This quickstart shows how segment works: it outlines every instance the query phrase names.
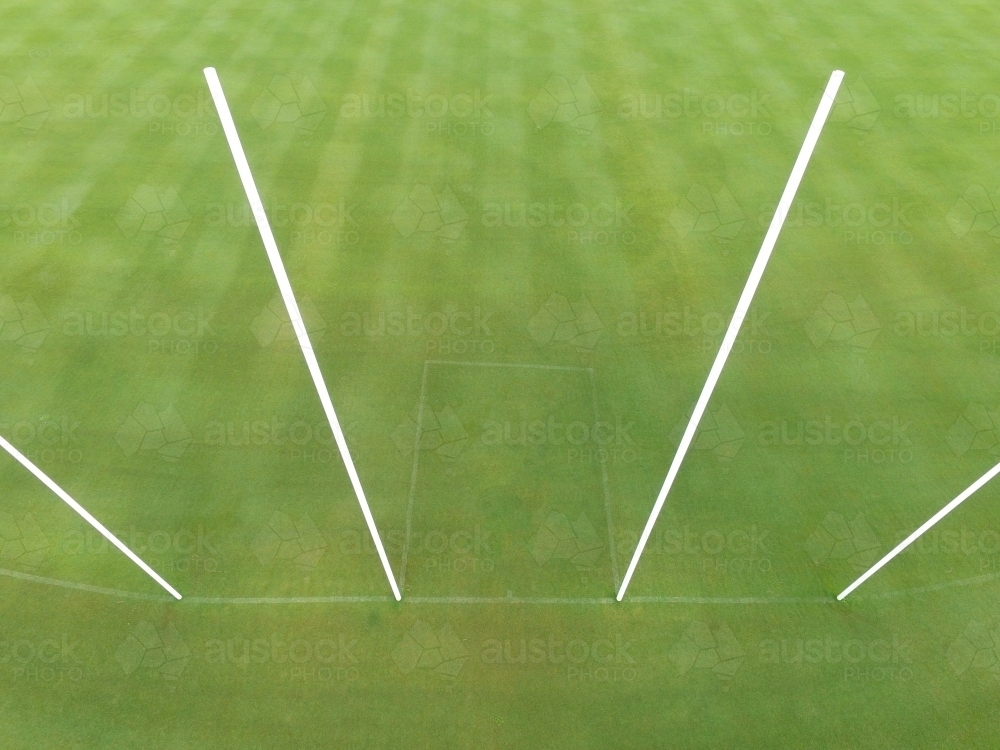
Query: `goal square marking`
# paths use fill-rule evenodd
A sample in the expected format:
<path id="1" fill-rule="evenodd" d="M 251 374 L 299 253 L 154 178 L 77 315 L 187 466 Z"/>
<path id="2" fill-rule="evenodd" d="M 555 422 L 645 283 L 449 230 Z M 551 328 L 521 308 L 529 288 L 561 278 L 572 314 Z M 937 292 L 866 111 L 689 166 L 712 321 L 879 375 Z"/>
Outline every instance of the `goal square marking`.
<path id="1" fill-rule="evenodd" d="M 529 364 L 427 360 L 424 364 L 413 439 L 413 457 L 400 576 L 401 586 L 410 581 L 410 595 L 607 595 L 607 577 L 615 588 L 619 583 L 608 471 L 597 450 L 615 439 L 615 424 L 600 418 L 593 368 Z M 471 367 L 496 374 L 493 378 L 469 377 Z"/>

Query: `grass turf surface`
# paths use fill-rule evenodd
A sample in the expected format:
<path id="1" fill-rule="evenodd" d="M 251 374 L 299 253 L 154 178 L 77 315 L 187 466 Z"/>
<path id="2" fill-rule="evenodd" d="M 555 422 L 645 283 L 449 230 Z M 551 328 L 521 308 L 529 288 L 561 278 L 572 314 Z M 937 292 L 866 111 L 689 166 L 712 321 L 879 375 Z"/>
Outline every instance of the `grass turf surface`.
<path id="1" fill-rule="evenodd" d="M 186 595 L 175 604 L 12 460 L 3 460 L 0 734 L 6 747 L 672 747 L 989 747 L 996 713 L 997 488 L 989 486 L 842 605 L 834 594 L 996 461 L 996 209 L 997 46 L 978 4 L 659 4 L 369 3 L 147 4 L 11 2 L 2 11 L 0 234 L 2 253 L 0 430 Z M 831 69 L 848 74 L 734 353 L 624 603 L 609 603 L 649 511 Z M 406 598 L 393 603 L 288 323 L 200 71 L 217 66 L 328 383 Z"/>

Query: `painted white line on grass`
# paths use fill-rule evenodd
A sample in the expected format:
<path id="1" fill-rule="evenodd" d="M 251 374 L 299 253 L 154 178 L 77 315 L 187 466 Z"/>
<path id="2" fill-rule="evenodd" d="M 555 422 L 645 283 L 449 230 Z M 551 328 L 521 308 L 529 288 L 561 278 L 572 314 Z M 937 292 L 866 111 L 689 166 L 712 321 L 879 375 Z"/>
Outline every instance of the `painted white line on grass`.
<path id="1" fill-rule="evenodd" d="M 753 597 L 725 598 L 670 596 L 632 596 L 627 603 L 648 604 L 749 605 L 836 604 L 836 600 L 829 597 Z M 274 604 L 351 603 L 390 603 L 395 600 L 390 596 L 336 595 L 324 597 L 234 597 L 186 596 L 182 602 L 189 604 Z M 0 568 L 0 576 L 46 585 L 121 598 L 165 602 L 173 601 L 170 597 L 131 592 L 56 579 Z M 567 604 L 616 603 L 613 598 L 585 599 L 486 597 L 408 597 L 408 603 L 441 604 L 489 604 L 508 603 L 529 605 L 536 604 Z M 1000 577 L 1000 573 L 989 573 L 971 578 L 942 582 L 930 585 L 869 595 L 857 595 L 854 600 L 869 601 L 934 592 L 951 588 L 996 582 Z"/>
<path id="2" fill-rule="evenodd" d="M 53 586 L 122 598 L 166 602 L 172 602 L 172 598 L 161 595 L 131 592 L 88 584 L 53 579 L 17 571 L 0 568 L 0 576 Z M 186 597 L 183 602 L 189 602 Z"/>
<path id="3" fill-rule="evenodd" d="M 595 423 L 600 421 L 593 367 L 530 364 L 428 359 L 424 363 L 418 407 L 416 435 L 411 475 L 411 483 L 407 503 L 405 530 L 400 577 L 400 586 L 405 587 L 412 530 L 412 521 L 418 475 L 419 459 L 419 444 L 422 431 L 429 367 L 434 365 L 518 369 L 532 369 L 587 373 L 591 387 Z M 618 587 L 619 573 L 615 542 L 615 534 L 612 516 L 609 483 L 606 462 L 601 461 L 601 474 L 608 534 L 609 553 L 613 587 Z M 413 597 L 408 597 L 408 601 L 414 601 Z"/>
<path id="4" fill-rule="evenodd" d="M 598 605 L 613 604 L 614 600 L 610 597 L 525 597 L 503 596 L 488 597 L 484 596 L 427 596 L 414 598 L 414 603 L 425 604 L 463 605 L 475 604 L 496 605 L 500 604 L 517 605 Z"/>
<path id="5" fill-rule="evenodd" d="M 323 597 L 241 597 L 234 598 L 220 597 L 188 597 L 185 601 L 190 604 L 260 605 L 277 604 L 348 604 L 371 603 L 390 603 L 395 600 L 389 596 L 365 596 L 335 595 Z"/>
<path id="6" fill-rule="evenodd" d="M 551 370 L 586 371 L 592 368 L 584 368 L 586 367 L 533 364 L 509 363 L 464 361 L 450 360 L 426 360 L 427 363 L 434 364 L 482 367 L 517 368 Z"/>
<path id="7" fill-rule="evenodd" d="M 883 592 L 864 594 L 857 594 L 852 599 L 856 601 L 868 601 L 902 597 L 935 592 L 957 587 L 961 587 L 997 581 L 1000 577 L 1000 572 L 994 572 L 975 576 L 971 578 L 948 581 L 940 581 L 936 583 L 904 589 L 894 590 Z"/>
<path id="8" fill-rule="evenodd" d="M 721 597 L 660 596 L 634 596 L 629 599 L 630 603 L 688 604 L 711 605 L 762 605 L 835 604 L 828 596 L 820 597 Z"/>
<path id="9" fill-rule="evenodd" d="M 394 595 L 397 601 L 402 598 L 398 588 L 344 436 L 287 275 L 233 120 L 216 70 L 210 67 L 203 70 L 258 228 L 282 297 L 312 378 L 370 532 Z"/>
<path id="10" fill-rule="evenodd" d="M 829 597 L 722 597 L 666 596 L 640 596 L 630 598 L 629 603 L 664 604 L 731 605 L 754 604 L 835 604 Z M 617 603 L 614 597 L 572 598 L 568 597 L 469 597 L 414 597 L 408 601 L 419 604 L 486 604 L 547 605 L 609 605 Z"/>
<path id="11" fill-rule="evenodd" d="M 777 240 L 785 219 L 791 208 L 796 192 L 831 109 L 844 76 L 843 71 L 835 70 L 830 78 L 776 210 L 720 348 L 673 459 L 664 482 L 639 541 L 616 598 L 622 600 L 659 514 L 691 443 L 730 353 Z"/>
<path id="12" fill-rule="evenodd" d="M 413 605 L 503 605 L 536 606 L 568 605 L 599 606 L 616 604 L 614 597 L 575 597 L 439 596 L 407 596 L 407 603 Z M 629 598 L 629 603 L 644 604 L 677 604 L 734 606 L 741 605 L 791 605 L 812 604 L 835 605 L 835 601 L 829 597 L 722 597 L 718 598 L 686 596 L 639 596 Z M 234 604 L 253 605 L 286 604 L 388 603 L 393 601 L 389 596 L 329 596 L 325 597 L 264 597 L 242 598 L 208 597 L 186 597 L 185 602 L 189 604 Z"/>
<path id="13" fill-rule="evenodd" d="M 130 559 L 173 596 L 177 601 L 183 597 L 158 574 L 98 521 L 92 515 L 10 443 L 0 436 L 0 446 L 34 475 L 96 530 Z"/>
<path id="14" fill-rule="evenodd" d="M 841 601 L 933 526 L 939 521 L 992 479 L 1000 472 L 1000 462 L 960 494 L 881 559 L 837 596 L 837 600 Z"/>

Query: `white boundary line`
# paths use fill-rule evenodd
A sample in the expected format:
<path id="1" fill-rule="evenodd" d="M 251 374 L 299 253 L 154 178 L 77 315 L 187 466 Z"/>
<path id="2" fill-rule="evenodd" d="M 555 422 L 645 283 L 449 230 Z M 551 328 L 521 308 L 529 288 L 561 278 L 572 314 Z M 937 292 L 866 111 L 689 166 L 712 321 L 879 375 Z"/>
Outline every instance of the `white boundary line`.
<path id="1" fill-rule="evenodd" d="M 19 462 L 103 536 L 122 552 L 176 599 L 179 600 L 183 597 L 168 583 L 67 493 L 3 437 L 0 437 L 0 446 Z M 78 584 L 77 587 L 84 588 L 85 584 Z"/>
<path id="2" fill-rule="evenodd" d="M 783 596 L 761 597 L 633 596 L 626 603 L 721 605 L 762 605 L 837 604 L 836 600 L 828 596 L 818 597 L 791 597 Z M 257 604 L 390 603 L 394 601 L 391 596 L 333 595 L 324 597 L 236 597 L 186 596 L 182 602 L 190 604 Z M 613 598 L 575 599 L 566 598 L 496 597 L 408 597 L 406 602 L 418 604 L 495 604 L 504 603 L 522 605 L 577 604 L 616 604 Z M 127 599 L 166 602 L 172 601 L 168 597 L 126 591 L 56 579 L 0 568 L 0 576 L 46 585 Z M 855 597 L 857 601 L 872 602 L 892 598 L 944 591 L 953 588 L 995 582 L 1000 578 L 1000 573 L 990 573 L 966 579 L 946 581 L 924 586 Z"/>
<path id="3" fill-rule="evenodd" d="M 483 362 L 448 360 L 425 360 L 430 364 L 440 364 L 462 366 L 485 367 L 516 368 L 551 370 L 578 371 L 584 372 L 592 368 L 583 367 L 512 363 Z"/>
<path id="4" fill-rule="evenodd" d="M 644 529 L 616 598 L 622 600 L 659 514 L 694 437 L 698 426 L 721 374 L 762 277 L 809 161 L 831 109 L 844 76 L 843 71 L 835 70 L 830 77 L 776 210 L 720 348 L 681 440 L 648 520 Z"/>
<path id="5" fill-rule="evenodd" d="M 369 603 L 390 603 L 394 601 L 391 596 L 363 595 L 335 595 L 323 597 L 247 597 L 237 598 L 215 597 L 189 597 L 186 601 L 193 604 L 246 604 L 255 605 L 278 604 L 346 604 Z M 410 597 L 406 603 L 410 603 Z"/>
<path id="6" fill-rule="evenodd" d="M 841 601 L 900 553 L 934 525 L 997 475 L 1000 471 L 1000 463 L 998 463 L 938 512 L 900 543 L 837 596 L 837 600 Z"/>
<path id="7" fill-rule="evenodd" d="M 307 365 L 334 436 L 351 482 L 396 600 L 400 600 L 401 596 L 345 439 L 294 295 L 244 152 L 219 79 L 215 68 L 209 67 L 203 70 L 258 228 L 277 283 Z"/>
<path id="8" fill-rule="evenodd" d="M 617 604 L 613 597 L 576 598 L 564 597 L 545 597 L 407 596 L 407 603 L 415 605 L 523 605 L 527 606 L 558 605 L 581 605 L 588 606 Z M 750 605 L 790 605 L 813 604 L 836 605 L 835 601 L 829 597 L 736 597 L 720 598 L 685 596 L 639 596 L 630 598 L 629 603 L 643 604 L 720 605 L 727 606 Z M 280 604 L 329 604 L 390 603 L 394 600 L 388 596 L 344 596 L 321 597 L 257 597 L 235 598 L 213 597 L 186 597 L 185 602 L 189 604 L 232 604 L 255 605 Z"/>
<path id="9" fill-rule="evenodd" d="M 99 586 L 43 577 L 18 571 L 0 568 L 0 576 L 53 586 L 128 599 L 154 601 L 173 601 L 165 596 L 125 591 Z M 190 602 L 190 598 L 186 598 L 182 601 Z"/>

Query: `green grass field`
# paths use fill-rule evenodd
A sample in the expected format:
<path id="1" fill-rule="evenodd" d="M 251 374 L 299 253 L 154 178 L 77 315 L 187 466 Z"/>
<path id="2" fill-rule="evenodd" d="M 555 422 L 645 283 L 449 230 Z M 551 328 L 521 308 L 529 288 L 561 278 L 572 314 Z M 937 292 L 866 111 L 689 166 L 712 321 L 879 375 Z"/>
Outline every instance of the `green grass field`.
<path id="1" fill-rule="evenodd" d="M 995 748 L 1000 650 L 1000 489 L 989 485 L 844 602 L 834 597 L 897 542 L 990 468 L 1000 454 L 1000 245 L 1000 69 L 992 8 L 983 3 L 587 2 L 126 3 L 10 0 L 0 13 L 0 432 L 185 595 L 177 603 L 9 456 L 0 455 L 0 737 L 3 748 L 457 748 Z M 827 81 L 835 67 L 847 75 L 742 332 L 624 602 L 613 600 Z M 201 72 L 216 66 L 404 599 L 394 602 L 300 352 Z"/>

